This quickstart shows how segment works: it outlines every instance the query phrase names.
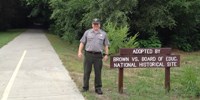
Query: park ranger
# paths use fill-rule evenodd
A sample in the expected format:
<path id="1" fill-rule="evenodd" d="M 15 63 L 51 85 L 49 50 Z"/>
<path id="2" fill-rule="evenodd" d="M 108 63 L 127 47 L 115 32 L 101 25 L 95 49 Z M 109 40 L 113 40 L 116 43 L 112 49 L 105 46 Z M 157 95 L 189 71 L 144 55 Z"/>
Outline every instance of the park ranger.
<path id="1" fill-rule="evenodd" d="M 102 58 L 105 62 L 108 58 L 109 49 L 108 51 L 108 49 L 109 41 L 107 37 L 106 32 L 100 29 L 100 21 L 98 18 L 94 18 L 92 22 L 92 29 L 90 29 L 86 30 L 82 38 L 81 37 L 78 53 L 78 57 L 81 58 L 82 58 L 82 54 L 83 48 L 85 49 L 84 52 L 84 69 L 83 84 L 83 88 L 82 92 L 85 92 L 89 90 L 89 84 L 90 74 L 92 70 L 92 66 L 94 67 L 95 79 L 94 86 L 95 84 L 95 92 L 98 94 L 103 94 L 103 93 L 101 89 L 102 86 L 101 73 L 103 63 L 102 62 Z"/>

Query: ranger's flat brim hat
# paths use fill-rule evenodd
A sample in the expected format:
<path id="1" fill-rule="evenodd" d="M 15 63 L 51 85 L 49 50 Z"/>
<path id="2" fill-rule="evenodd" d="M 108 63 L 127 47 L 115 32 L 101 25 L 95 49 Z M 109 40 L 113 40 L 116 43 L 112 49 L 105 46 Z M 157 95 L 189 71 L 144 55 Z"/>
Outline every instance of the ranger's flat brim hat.
<path id="1" fill-rule="evenodd" d="M 96 24 L 94 23 L 99 24 L 100 24 L 100 20 L 98 18 L 94 18 L 92 22 L 92 24 Z"/>

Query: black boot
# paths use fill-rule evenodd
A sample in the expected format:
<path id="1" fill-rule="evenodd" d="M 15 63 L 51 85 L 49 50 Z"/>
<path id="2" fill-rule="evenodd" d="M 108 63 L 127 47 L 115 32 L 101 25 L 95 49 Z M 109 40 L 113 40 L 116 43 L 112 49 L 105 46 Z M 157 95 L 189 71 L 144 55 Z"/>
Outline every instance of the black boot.
<path id="1" fill-rule="evenodd" d="M 97 88 L 99 89 L 95 89 L 95 92 L 100 95 L 104 94 L 103 93 L 101 89 L 102 88 Z"/>

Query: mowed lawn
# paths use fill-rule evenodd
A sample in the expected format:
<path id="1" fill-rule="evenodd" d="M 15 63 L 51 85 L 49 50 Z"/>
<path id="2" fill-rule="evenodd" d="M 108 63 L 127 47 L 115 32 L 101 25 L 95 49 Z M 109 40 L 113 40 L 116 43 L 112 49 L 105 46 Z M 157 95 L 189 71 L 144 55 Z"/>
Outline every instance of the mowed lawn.
<path id="1" fill-rule="evenodd" d="M 118 69 L 109 69 L 109 61 L 104 63 L 102 74 L 103 87 L 102 89 L 104 93 L 103 95 L 99 95 L 95 94 L 94 89 L 94 70 L 91 74 L 90 84 L 90 88 L 89 92 L 83 93 L 84 97 L 89 100 L 199 100 L 200 98 L 200 60 L 200 52 L 192 52 L 188 53 L 177 50 L 173 50 L 173 54 L 181 55 L 181 66 L 177 67 L 171 68 L 171 89 L 169 93 L 166 92 L 164 88 L 164 83 L 165 73 L 163 68 L 129 68 L 125 69 L 124 74 L 124 93 L 119 95 L 118 90 Z M 72 45 L 67 42 L 62 40 L 58 37 L 52 34 L 46 34 L 57 53 L 68 71 L 69 71 L 72 78 L 80 90 L 82 89 L 82 85 L 83 69 L 82 65 L 83 63 L 83 59 L 81 60 L 77 58 L 77 52 L 79 43 L 78 42 Z"/>
<path id="2" fill-rule="evenodd" d="M 0 48 L 5 45 L 12 40 L 17 36 L 24 31 L 26 30 L 24 29 L 10 29 L 12 30 L 8 30 L 4 32 L 1 32 L 0 30 Z"/>

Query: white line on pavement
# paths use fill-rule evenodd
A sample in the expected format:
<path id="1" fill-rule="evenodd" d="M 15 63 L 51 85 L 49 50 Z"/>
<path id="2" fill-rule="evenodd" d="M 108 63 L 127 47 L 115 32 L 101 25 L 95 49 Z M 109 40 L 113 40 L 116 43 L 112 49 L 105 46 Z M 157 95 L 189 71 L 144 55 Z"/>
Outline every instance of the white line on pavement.
<path id="1" fill-rule="evenodd" d="M 8 96 L 14 82 L 18 72 L 20 68 L 25 56 L 27 51 L 25 50 L 24 50 L 23 54 L 20 59 L 20 61 L 19 61 L 13 74 L 5 90 L 1 99 L 2 100 L 7 100 Z"/>

